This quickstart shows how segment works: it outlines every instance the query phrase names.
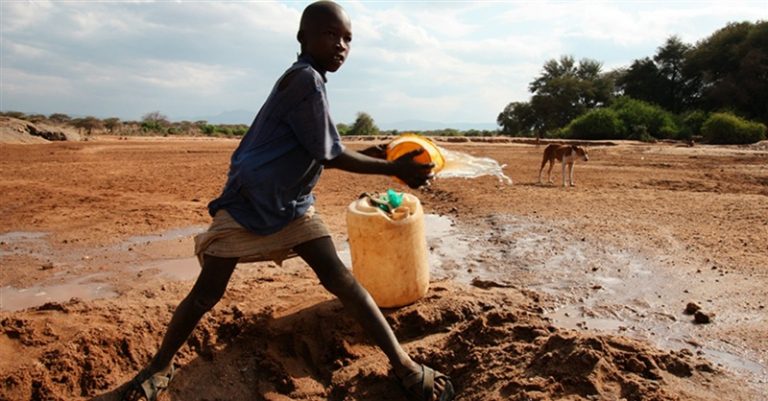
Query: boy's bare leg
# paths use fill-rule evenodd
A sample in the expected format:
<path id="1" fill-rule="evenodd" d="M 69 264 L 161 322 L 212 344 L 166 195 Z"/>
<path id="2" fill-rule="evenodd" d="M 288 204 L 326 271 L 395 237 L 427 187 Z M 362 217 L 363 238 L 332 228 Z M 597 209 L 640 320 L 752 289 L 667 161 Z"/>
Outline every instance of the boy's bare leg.
<path id="1" fill-rule="evenodd" d="M 214 307 L 222 297 L 233 272 L 238 260 L 237 258 L 222 258 L 205 255 L 202 270 L 189 294 L 177 307 L 169 324 L 161 345 L 158 351 L 146 369 L 151 374 L 158 372 L 169 366 L 174 356 L 187 339 L 204 314 Z"/>
<path id="2" fill-rule="evenodd" d="M 397 340 L 391 328 L 373 299 L 368 293 L 358 282 L 338 257 L 335 247 L 330 237 L 322 237 L 294 247 L 294 251 L 314 270 L 324 287 L 339 298 L 343 305 L 373 338 L 375 342 L 388 357 L 396 375 L 402 378 L 413 372 L 420 372 L 420 366 L 413 361 L 404 351 Z M 443 382 L 436 382 L 435 386 L 439 394 L 443 389 Z"/>

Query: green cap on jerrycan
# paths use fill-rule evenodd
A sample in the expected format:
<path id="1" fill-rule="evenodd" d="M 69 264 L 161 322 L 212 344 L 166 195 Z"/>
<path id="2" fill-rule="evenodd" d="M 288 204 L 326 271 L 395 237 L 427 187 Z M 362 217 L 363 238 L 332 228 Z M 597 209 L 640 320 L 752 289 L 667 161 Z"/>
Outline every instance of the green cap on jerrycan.
<path id="1" fill-rule="evenodd" d="M 389 206 L 393 209 L 395 209 L 401 206 L 403 199 L 403 195 L 402 193 L 398 193 L 392 189 L 388 189 L 386 193 Z"/>
<path id="2" fill-rule="evenodd" d="M 385 212 L 389 213 L 402 205 L 403 197 L 403 193 L 398 193 L 392 189 L 388 189 L 384 195 L 380 197 L 379 202 L 376 202 L 378 207 Z"/>

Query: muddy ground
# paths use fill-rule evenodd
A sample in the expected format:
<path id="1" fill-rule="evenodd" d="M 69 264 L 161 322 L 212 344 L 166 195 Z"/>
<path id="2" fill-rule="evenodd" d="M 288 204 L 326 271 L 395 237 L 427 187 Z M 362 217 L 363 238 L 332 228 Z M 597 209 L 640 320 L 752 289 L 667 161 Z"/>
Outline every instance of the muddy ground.
<path id="1" fill-rule="evenodd" d="M 409 353 L 453 377 L 459 400 L 765 400 L 768 393 L 768 327 L 765 290 L 768 279 L 768 151 L 765 146 L 727 147 L 624 143 L 589 147 L 590 161 L 576 165 L 576 188 L 536 184 L 542 146 L 516 143 L 439 143 L 443 147 L 501 161 L 514 186 L 488 176 L 475 179 L 438 179 L 427 189 L 414 192 L 425 206 L 433 282 L 426 298 L 408 307 L 384 311 Z M 210 222 L 205 205 L 223 186 L 229 157 L 238 142 L 226 139 L 96 137 L 89 141 L 0 146 L 0 400 L 113 400 L 118 389 L 153 355 L 173 309 L 191 287 L 198 268 L 191 254 L 191 237 Z M 404 400 L 384 358 L 300 260 L 291 260 L 280 266 L 270 263 L 240 265 L 222 302 L 204 320 L 177 357 L 177 376 L 161 400 Z M 331 228 L 343 258 L 348 257 L 344 215 L 346 206 L 361 193 L 403 188 L 388 177 L 358 176 L 328 169 L 316 190 L 317 208 Z M 688 302 L 700 306 L 699 322 L 685 311 Z M 552 174 L 558 183 L 559 167 Z"/>

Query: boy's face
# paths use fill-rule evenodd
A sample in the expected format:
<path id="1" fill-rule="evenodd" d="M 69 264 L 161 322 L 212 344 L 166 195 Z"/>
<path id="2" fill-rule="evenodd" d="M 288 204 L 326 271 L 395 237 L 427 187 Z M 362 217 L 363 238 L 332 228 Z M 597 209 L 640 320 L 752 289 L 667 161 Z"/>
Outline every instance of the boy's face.
<path id="1" fill-rule="evenodd" d="M 345 61 L 349 53 L 352 36 L 351 23 L 348 17 L 344 11 L 340 9 L 336 9 L 322 18 L 318 18 L 313 24 L 303 31 L 303 38 L 305 42 L 305 51 L 320 67 L 326 71 L 333 72 L 337 71 Z"/>

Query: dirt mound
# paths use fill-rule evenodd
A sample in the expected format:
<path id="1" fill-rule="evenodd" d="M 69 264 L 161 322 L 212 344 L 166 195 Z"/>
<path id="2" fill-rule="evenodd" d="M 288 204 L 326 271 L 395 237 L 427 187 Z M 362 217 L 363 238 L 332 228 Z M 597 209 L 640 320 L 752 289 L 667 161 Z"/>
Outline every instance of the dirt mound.
<path id="1" fill-rule="evenodd" d="M 709 363 L 693 357 L 691 352 L 672 353 L 660 352 L 638 342 L 618 337 L 587 335 L 568 330 L 559 330 L 537 316 L 539 309 L 533 301 L 515 305 L 508 299 L 509 290 L 494 290 L 478 296 L 478 290 L 456 294 L 457 290 L 453 288 L 449 297 L 435 299 L 413 308 L 422 312 L 407 311 L 398 316 L 410 319 L 412 327 L 428 327 L 441 326 L 435 322 L 451 322 L 449 332 L 439 343 L 437 354 L 429 356 L 436 365 L 444 366 L 460 388 L 471 388 L 470 395 L 459 398 L 465 400 L 545 400 L 566 398 L 648 400 L 675 400 L 683 396 L 665 388 L 665 379 L 675 377 L 709 377 L 714 370 Z M 441 320 L 429 317 L 430 312 L 440 311 Z M 413 317 L 414 313 L 427 315 L 421 319 Z"/>
<path id="2" fill-rule="evenodd" d="M 78 141 L 82 139 L 79 134 L 71 129 L 67 128 L 58 127 L 42 123 L 36 124 L 26 121 L 10 117 L 0 117 L 0 143 L 22 144 L 43 143 L 51 141 Z"/>
<path id="3" fill-rule="evenodd" d="M 552 327 L 538 315 L 536 303 L 517 290 L 506 288 L 481 289 L 443 282 L 434 284 L 429 296 L 416 304 L 385 313 L 401 341 L 418 362 L 426 363 L 451 376 L 462 400 L 506 400 L 599 399 L 656 400 L 703 399 L 667 388 L 668 381 L 680 377 L 696 382 L 718 380 L 713 367 L 687 352 L 675 353 L 660 352 L 638 342 L 617 337 L 588 335 Z M 327 299 L 310 277 L 301 278 L 298 286 L 292 285 L 296 278 L 266 275 L 236 284 L 228 300 L 203 320 L 176 360 L 181 366 L 170 392 L 170 399 L 252 399 L 257 393 L 269 400 L 307 399 L 312 400 L 399 400 L 403 394 L 388 371 L 386 359 L 367 339 L 360 327 L 349 318 L 338 301 Z M 110 392 L 145 363 L 159 340 L 174 303 L 166 301 L 183 295 L 183 285 L 174 285 L 156 293 L 146 293 L 143 305 L 102 301 L 90 306 L 78 301 L 61 304 L 52 304 L 1 318 L 0 327 L 12 343 L 7 345 L 29 359 L 0 379 L 0 398 L 40 400 L 115 399 L 116 391 Z M 284 312 L 276 312 L 268 304 L 250 312 L 244 304 L 256 288 L 281 299 L 303 292 L 320 301 L 301 303 Z M 136 321 L 134 314 L 148 316 L 146 321 Z M 30 354 L 27 347 L 39 350 L 37 354 Z"/>

